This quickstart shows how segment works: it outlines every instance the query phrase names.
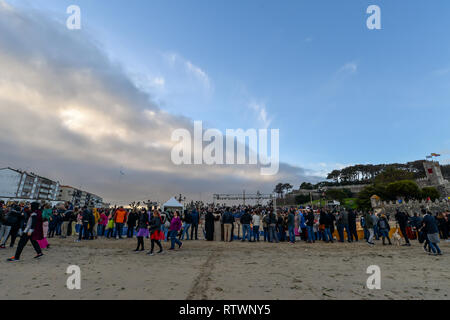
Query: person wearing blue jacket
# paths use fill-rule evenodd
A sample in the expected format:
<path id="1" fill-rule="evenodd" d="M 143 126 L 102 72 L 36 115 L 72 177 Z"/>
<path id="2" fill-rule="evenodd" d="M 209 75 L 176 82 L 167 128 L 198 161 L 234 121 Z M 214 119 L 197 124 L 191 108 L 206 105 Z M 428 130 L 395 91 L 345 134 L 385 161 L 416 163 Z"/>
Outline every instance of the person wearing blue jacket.
<path id="1" fill-rule="evenodd" d="M 192 222 L 191 227 L 191 239 L 194 239 L 194 230 L 195 232 L 195 240 L 198 240 L 198 227 L 200 218 L 199 214 L 195 208 L 194 208 L 191 213 Z"/>
<path id="2" fill-rule="evenodd" d="M 426 232 L 429 243 L 434 255 L 442 255 L 442 253 L 438 245 L 440 241 L 439 236 L 439 231 L 437 222 L 435 218 L 428 212 L 427 211 L 423 219 L 424 231 Z"/>

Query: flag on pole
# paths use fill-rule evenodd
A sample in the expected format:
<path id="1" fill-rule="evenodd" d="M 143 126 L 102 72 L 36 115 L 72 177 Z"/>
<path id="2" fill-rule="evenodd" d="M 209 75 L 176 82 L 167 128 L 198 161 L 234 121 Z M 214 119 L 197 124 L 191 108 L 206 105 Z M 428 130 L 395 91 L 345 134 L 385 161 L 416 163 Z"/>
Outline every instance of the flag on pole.
<path id="1" fill-rule="evenodd" d="M 431 156 L 438 157 L 441 155 L 436 153 L 431 153 Z"/>

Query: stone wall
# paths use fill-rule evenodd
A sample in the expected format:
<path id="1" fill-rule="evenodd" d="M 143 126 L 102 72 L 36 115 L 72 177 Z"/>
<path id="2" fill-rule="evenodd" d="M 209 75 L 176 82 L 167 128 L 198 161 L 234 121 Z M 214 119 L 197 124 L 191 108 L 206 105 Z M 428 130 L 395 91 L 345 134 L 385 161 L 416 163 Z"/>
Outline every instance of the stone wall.
<path id="1" fill-rule="evenodd" d="M 381 208 L 384 208 L 385 212 L 391 214 L 395 214 L 397 208 L 398 209 L 407 212 L 411 215 L 415 212 L 420 214 L 423 207 L 428 210 L 434 214 L 436 213 L 450 211 L 450 202 L 447 198 L 442 200 L 430 201 L 421 200 L 423 201 L 416 200 L 406 201 L 402 203 L 398 203 L 398 201 L 381 201 Z"/>

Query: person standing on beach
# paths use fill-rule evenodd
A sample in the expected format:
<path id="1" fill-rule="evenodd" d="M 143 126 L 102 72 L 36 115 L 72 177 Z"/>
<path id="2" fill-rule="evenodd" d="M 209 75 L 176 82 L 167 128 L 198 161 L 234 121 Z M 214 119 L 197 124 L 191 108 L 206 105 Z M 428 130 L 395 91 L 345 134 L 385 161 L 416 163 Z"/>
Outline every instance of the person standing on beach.
<path id="1" fill-rule="evenodd" d="M 133 238 L 134 232 L 135 226 L 136 228 L 136 223 L 138 219 L 138 216 L 137 209 L 133 209 L 129 214 L 127 220 L 127 238 Z"/>
<path id="2" fill-rule="evenodd" d="M 357 216 L 355 211 L 352 209 L 350 209 L 348 215 L 348 219 L 350 235 L 350 240 L 353 241 L 358 242 L 358 236 L 357 231 L 356 220 Z"/>
<path id="3" fill-rule="evenodd" d="M 115 227 L 116 230 L 115 235 L 116 239 L 122 239 L 122 235 L 123 225 L 125 224 L 127 216 L 127 211 L 122 207 L 124 206 L 120 206 L 119 209 L 117 209 L 114 215 L 114 220 L 116 228 Z"/>
<path id="4" fill-rule="evenodd" d="M 279 241 L 278 236 L 276 231 L 277 221 L 277 217 L 273 211 L 270 211 L 269 214 L 269 221 L 268 225 L 269 231 L 269 242 L 273 243 L 274 239 L 277 244 Z"/>
<path id="5" fill-rule="evenodd" d="M 251 236 L 250 234 L 251 230 L 250 226 L 252 219 L 251 215 L 249 214 L 248 209 L 246 209 L 240 218 L 240 223 L 242 226 L 242 230 L 243 236 L 241 241 L 244 242 L 247 237 L 249 241 L 250 243 L 251 241 Z"/>
<path id="6" fill-rule="evenodd" d="M 367 212 L 365 215 L 365 224 L 367 229 L 369 233 L 369 236 L 367 242 L 370 245 L 374 245 L 373 238 L 374 240 L 374 234 L 373 223 L 372 214 L 371 212 Z"/>
<path id="7" fill-rule="evenodd" d="M 258 210 L 256 210 L 253 214 L 252 218 L 253 230 L 252 229 L 253 237 L 253 241 L 260 241 L 260 236 L 259 232 L 261 220 L 260 214 Z"/>
<path id="8" fill-rule="evenodd" d="M 89 229 L 88 231 L 89 221 L 90 219 L 88 210 L 86 206 L 85 205 L 80 213 L 80 217 L 79 219 L 80 225 L 78 241 L 77 239 L 76 242 L 80 242 L 83 236 L 84 241 L 89 239 Z M 84 236 L 83 234 L 84 232 Z"/>
<path id="9" fill-rule="evenodd" d="M 314 227 L 314 221 L 315 219 L 313 211 L 310 209 L 309 209 L 306 215 L 306 224 L 308 237 L 307 238 L 307 242 L 309 243 L 313 243 L 315 242 Z"/>
<path id="10" fill-rule="evenodd" d="M 295 216 L 293 210 L 291 209 L 288 214 L 287 219 L 287 225 L 289 238 L 289 242 L 293 244 L 294 242 L 295 244 Z"/>
<path id="11" fill-rule="evenodd" d="M 198 211 L 197 211 L 195 207 L 192 211 L 191 216 L 192 220 L 191 231 L 191 238 L 193 241 L 194 237 L 194 231 L 195 233 L 195 240 L 198 240 L 198 228 L 200 220 L 200 215 Z"/>
<path id="12" fill-rule="evenodd" d="M 184 240 L 184 236 L 186 235 L 186 240 L 189 240 L 189 230 L 192 224 L 192 218 L 191 213 L 187 210 L 186 209 L 183 220 L 184 221 L 183 230 L 181 236 L 181 240 Z"/>
<path id="13" fill-rule="evenodd" d="M 171 246 L 169 250 L 174 250 L 175 248 L 175 243 L 177 243 L 179 248 L 183 247 L 182 246 L 182 242 L 177 238 L 178 233 L 181 228 L 182 224 L 178 211 L 175 211 L 169 227 L 169 233 L 171 240 Z"/>
<path id="14" fill-rule="evenodd" d="M 406 230 L 407 225 L 409 218 L 409 216 L 405 213 L 397 209 L 397 211 L 395 215 L 395 218 L 399 226 L 401 232 L 406 242 L 403 246 L 410 246 L 410 244 Z"/>
<path id="15" fill-rule="evenodd" d="M 38 226 L 38 219 L 39 203 L 34 201 L 31 205 L 31 213 L 28 219 L 24 230 L 19 242 L 15 255 L 6 261 L 12 262 L 20 260 L 20 256 L 24 248 L 28 241 L 30 241 L 37 254 L 34 258 L 38 259 L 43 256 L 42 251 L 38 243 L 33 234 Z M 42 230 L 42 225 L 41 228 Z"/>
<path id="16" fill-rule="evenodd" d="M 214 239 L 214 231 L 215 219 L 211 209 L 208 209 L 208 210 L 205 216 L 205 237 L 207 241 L 213 241 Z"/>
<path id="17" fill-rule="evenodd" d="M 230 242 L 231 238 L 231 232 L 232 224 L 233 224 L 235 220 L 234 217 L 230 211 L 230 208 L 226 208 L 226 209 L 223 215 L 222 216 L 222 222 L 224 226 L 224 241 L 226 242 Z"/>
<path id="18" fill-rule="evenodd" d="M 104 211 L 102 210 L 100 214 L 99 227 L 98 235 L 102 236 L 102 238 L 105 234 L 105 229 L 108 222 L 108 218 Z"/>
<path id="19" fill-rule="evenodd" d="M 148 237 L 149 235 L 148 225 L 149 221 L 149 213 L 147 213 L 147 210 L 143 208 L 138 215 L 137 224 L 137 248 L 134 250 L 135 252 L 144 251 L 144 237 Z"/>
<path id="20" fill-rule="evenodd" d="M 268 226 L 269 224 L 269 216 L 268 212 L 264 212 L 264 211 L 262 221 L 263 225 L 263 229 L 264 241 L 265 242 L 269 240 L 269 230 Z"/>

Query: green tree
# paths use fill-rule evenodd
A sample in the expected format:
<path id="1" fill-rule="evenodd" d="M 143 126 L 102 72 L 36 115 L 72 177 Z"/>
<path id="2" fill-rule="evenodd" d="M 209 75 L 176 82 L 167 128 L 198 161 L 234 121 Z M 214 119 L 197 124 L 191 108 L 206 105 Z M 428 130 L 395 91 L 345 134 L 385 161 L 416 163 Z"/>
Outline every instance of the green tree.
<path id="1" fill-rule="evenodd" d="M 325 195 L 328 200 L 337 200 L 342 203 L 343 203 L 345 198 L 346 198 L 346 193 L 341 189 L 328 189 L 327 191 L 326 189 Z"/>
<path id="2" fill-rule="evenodd" d="M 367 210 L 371 209 L 371 203 L 370 198 L 374 195 L 376 195 L 383 199 L 385 199 L 386 193 L 386 189 L 385 185 L 381 184 L 372 184 L 363 188 L 359 194 L 356 200 L 356 204 L 358 208 L 363 210 Z"/>
<path id="3" fill-rule="evenodd" d="M 309 202 L 310 200 L 310 196 L 308 195 L 299 194 L 301 195 L 296 195 L 295 198 L 295 203 L 298 204 L 305 204 Z"/>
<path id="4" fill-rule="evenodd" d="M 374 182 L 377 184 L 386 184 L 398 181 L 405 180 L 410 180 L 414 179 L 414 174 L 408 171 L 401 169 L 397 169 L 393 166 L 389 166 L 382 172 L 376 177 Z"/>
<path id="5" fill-rule="evenodd" d="M 300 189 L 307 190 L 313 190 L 313 186 L 312 184 L 307 182 L 303 182 L 300 186 Z"/>
<path id="6" fill-rule="evenodd" d="M 417 184 L 417 183 L 411 180 L 403 180 L 390 183 L 386 186 L 386 195 L 390 200 L 394 200 L 400 197 L 406 200 L 415 199 L 420 199 L 422 195 L 420 189 Z"/>
<path id="7" fill-rule="evenodd" d="M 422 199 L 427 199 L 428 197 L 433 201 L 440 198 L 440 194 L 438 190 L 434 187 L 423 187 L 421 191 L 421 195 Z"/>

